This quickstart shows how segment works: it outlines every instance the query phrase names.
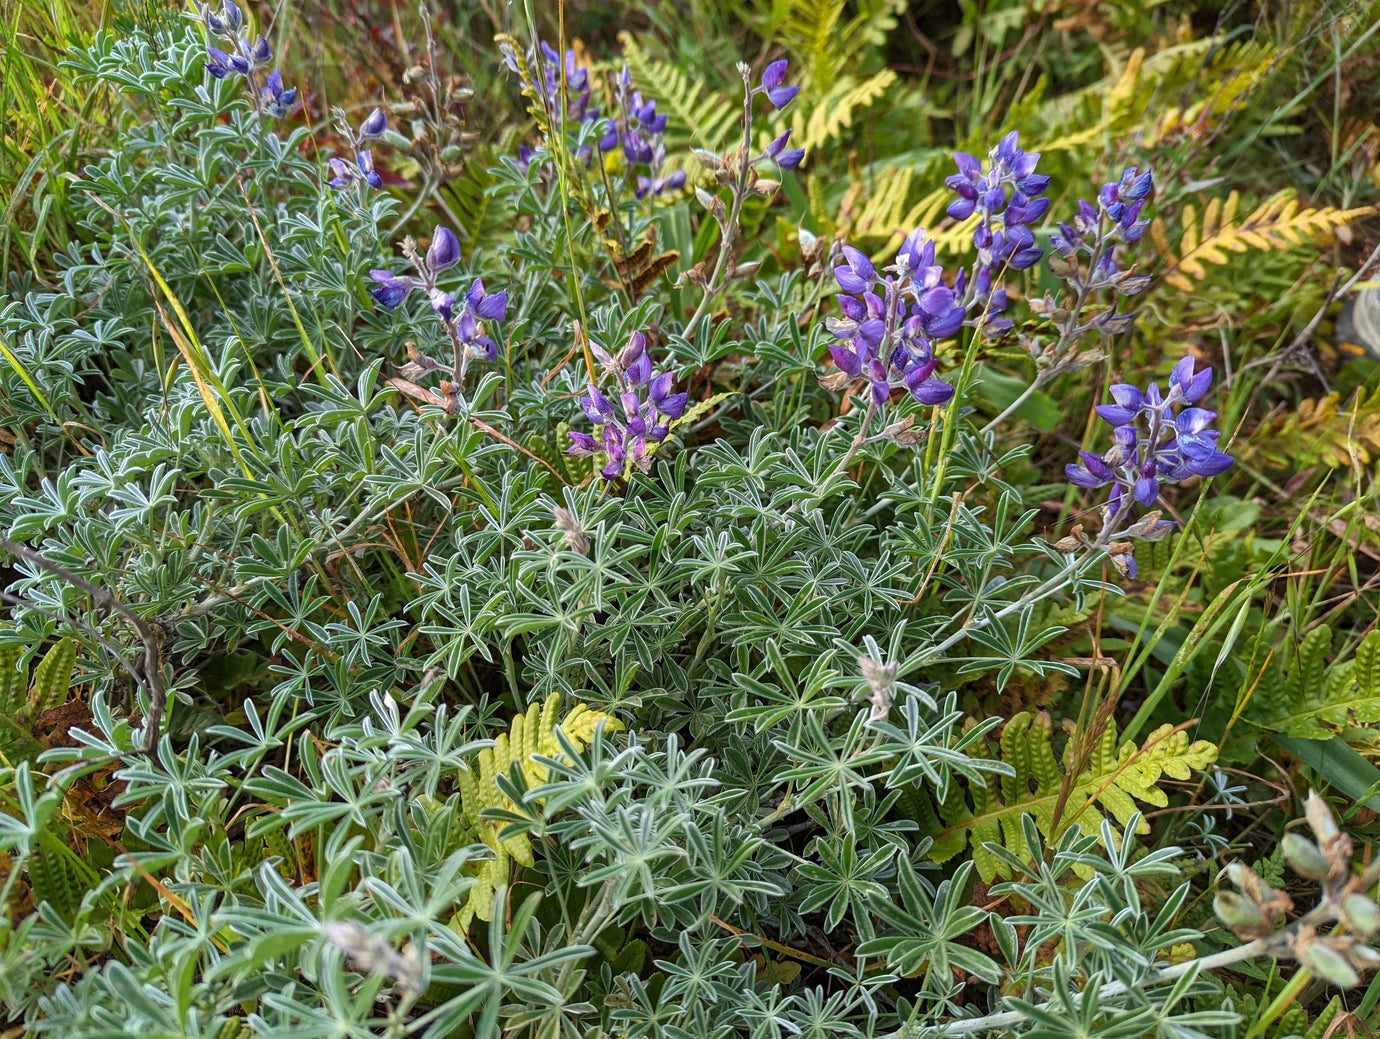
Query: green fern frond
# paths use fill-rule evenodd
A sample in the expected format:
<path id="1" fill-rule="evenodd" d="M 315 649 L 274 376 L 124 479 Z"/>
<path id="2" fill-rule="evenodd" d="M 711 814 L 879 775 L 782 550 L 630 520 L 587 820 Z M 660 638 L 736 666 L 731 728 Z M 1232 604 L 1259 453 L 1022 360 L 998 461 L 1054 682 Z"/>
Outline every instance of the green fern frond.
<path id="1" fill-rule="evenodd" d="M 1247 719 L 1267 730 L 1296 738 L 1319 740 L 1330 739 L 1349 726 L 1364 726 L 1380 722 L 1380 630 L 1372 630 L 1357 645 L 1353 656 L 1328 663 L 1332 645 L 1332 630 L 1322 624 L 1307 634 L 1289 659 L 1271 665 L 1278 694 L 1261 696 L 1258 688 L 1247 708 Z"/>
<path id="2" fill-rule="evenodd" d="M 1367 394 L 1363 386 L 1344 404 L 1339 393 L 1334 392 L 1320 399 L 1305 399 L 1296 408 L 1286 409 L 1278 416 L 1264 423 L 1249 437 L 1242 439 L 1248 457 L 1256 456 L 1273 465 L 1305 467 L 1319 463 L 1329 467 L 1349 469 L 1360 478 L 1380 456 L 1380 393 Z"/>
<path id="3" fill-rule="evenodd" d="M 66 703 L 69 697 L 71 681 L 76 659 L 76 646 L 72 639 L 64 638 L 49 649 L 35 669 L 33 688 L 30 694 L 30 701 L 35 715 Z"/>
<path id="4" fill-rule="evenodd" d="M 1055 813 L 1070 763 L 1072 744 L 1066 746 L 1062 767 L 1052 748 L 1053 726 L 1047 713 L 1021 712 L 1006 723 L 999 741 L 1000 758 L 1014 769 L 1014 775 L 1001 777 L 1000 783 L 969 787 L 972 811 L 948 809 L 945 829 L 931 834 L 945 853 L 952 853 L 952 838 L 966 831 L 971 842 L 974 862 L 985 883 L 1006 875 L 1006 867 L 984 845 L 1002 845 L 1021 858 L 1030 856 L 1020 822 L 1021 816 L 1030 814 L 1044 837 L 1057 841 Z M 1217 747 L 1208 741 L 1191 741 L 1186 734 L 1167 724 L 1151 733 L 1140 747 L 1130 740 L 1118 746 L 1116 730 L 1108 725 L 1085 768 L 1072 783 L 1058 826 L 1060 833 L 1075 821 L 1085 833 L 1098 833 L 1107 815 L 1124 827 L 1138 810 L 1138 802 L 1164 807 L 1169 801 L 1159 784 L 1164 777 L 1185 780 L 1217 759 Z M 1148 825 L 1142 819 L 1139 832 L 1148 832 Z"/>
<path id="5" fill-rule="evenodd" d="M 500 840 L 502 825 L 483 816 L 488 809 L 515 810 L 516 806 L 498 789 L 497 776 L 507 774 L 516 763 L 530 788 L 539 786 L 547 781 L 548 768 L 535 759 L 540 756 L 560 759 L 564 754 L 555 735 L 561 695 L 553 692 L 543 704 L 532 703 L 525 714 L 515 717 L 508 732 L 497 735 L 493 747 L 481 750 L 473 767 L 460 771 L 458 781 L 462 813 L 475 842 L 488 846 L 494 857 L 471 866 L 477 880 L 457 914 L 453 925 L 466 932 L 474 916 L 486 921 L 491 918 L 496 890 L 508 882 L 512 860 L 530 868 L 535 862 L 529 838 L 521 834 Z M 578 751 L 589 743 L 597 726 L 602 723 L 609 732 L 624 728 L 617 719 L 579 703 L 559 723 L 559 727 Z"/>
<path id="6" fill-rule="evenodd" d="M 27 689 L 27 670 L 20 667 L 23 651 L 22 647 L 14 646 L 2 646 L 0 650 L 0 715 L 9 715 L 22 709 Z"/>

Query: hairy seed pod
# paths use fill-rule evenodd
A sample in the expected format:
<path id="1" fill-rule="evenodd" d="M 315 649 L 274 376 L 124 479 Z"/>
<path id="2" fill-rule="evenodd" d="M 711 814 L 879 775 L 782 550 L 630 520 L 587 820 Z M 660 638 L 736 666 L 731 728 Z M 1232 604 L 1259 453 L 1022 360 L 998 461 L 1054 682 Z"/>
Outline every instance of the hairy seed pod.
<path id="1" fill-rule="evenodd" d="M 1236 892 L 1228 891 L 1219 891 L 1215 896 L 1213 906 L 1214 912 L 1220 920 L 1235 932 L 1255 935 L 1269 930 L 1269 924 L 1261 909 L 1254 901 Z"/>
<path id="2" fill-rule="evenodd" d="M 1322 847 L 1327 847 L 1341 835 L 1331 811 L 1324 799 L 1311 791 L 1304 805 L 1306 819 L 1318 842 Z"/>
<path id="3" fill-rule="evenodd" d="M 1359 975 L 1342 953 L 1321 941 L 1313 941 L 1302 946 L 1298 951 L 1299 960 L 1316 975 L 1332 984 L 1342 988 L 1351 988 L 1359 982 Z"/>
<path id="4" fill-rule="evenodd" d="M 1345 896 L 1341 903 L 1341 911 L 1351 929 L 1369 938 L 1380 930 L 1380 908 L 1368 897 L 1358 892 Z"/>
<path id="5" fill-rule="evenodd" d="M 1298 832 L 1289 832 L 1284 835 L 1280 843 L 1281 854 L 1293 869 L 1303 877 L 1320 881 L 1327 879 L 1332 874 L 1332 865 L 1316 844 Z"/>

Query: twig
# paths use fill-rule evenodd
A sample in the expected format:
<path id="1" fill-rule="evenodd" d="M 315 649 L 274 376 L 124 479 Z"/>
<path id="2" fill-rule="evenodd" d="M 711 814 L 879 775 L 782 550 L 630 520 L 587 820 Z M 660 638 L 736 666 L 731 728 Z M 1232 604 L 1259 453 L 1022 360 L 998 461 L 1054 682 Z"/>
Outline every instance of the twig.
<path id="1" fill-rule="evenodd" d="M 156 638 L 151 628 L 131 609 L 111 593 L 91 583 L 24 545 L 0 537 L 0 550 L 22 559 L 56 576 L 90 595 L 95 602 L 108 607 L 121 615 L 137 633 L 145 651 L 141 675 L 125 662 L 132 675 L 141 680 L 148 694 L 148 707 L 143 752 L 150 754 L 156 749 L 162 717 L 166 704 L 166 690 L 163 684 L 161 659 Z"/>

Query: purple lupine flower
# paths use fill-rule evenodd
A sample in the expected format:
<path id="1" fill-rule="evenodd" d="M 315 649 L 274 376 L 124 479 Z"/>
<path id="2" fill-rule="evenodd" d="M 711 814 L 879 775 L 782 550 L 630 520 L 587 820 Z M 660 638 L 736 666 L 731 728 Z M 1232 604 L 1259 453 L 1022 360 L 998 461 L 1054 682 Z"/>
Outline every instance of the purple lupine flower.
<path id="1" fill-rule="evenodd" d="M 1033 266 L 1044 253 L 1035 246 L 1029 226 L 1042 218 L 1048 207 L 1048 200 L 1040 197 L 1048 185 L 1049 178 L 1034 172 L 1041 154 L 1034 152 L 1027 153 L 1020 148 L 1018 134 L 1014 131 L 1007 134 L 989 154 L 988 168 L 966 152 L 955 154 L 956 174 L 949 176 L 944 183 L 959 196 L 948 207 L 948 215 L 962 221 L 977 213 L 980 219 L 972 235 L 982 266 L 999 271 L 1008 266 L 1018 271 Z"/>
<path id="2" fill-rule="evenodd" d="M 267 111 L 276 118 L 281 118 L 285 117 L 293 104 L 296 96 L 296 88 L 284 89 L 281 72 L 275 69 L 269 76 L 265 85 L 261 91 L 261 95 L 266 105 Z"/>
<path id="3" fill-rule="evenodd" d="M 487 320 L 502 321 L 506 319 L 507 299 L 507 290 L 502 290 L 498 293 L 486 294 L 482 281 L 475 278 L 466 296 L 466 303 L 480 319 Z"/>
<path id="4" fill-rule="evenodd" d="M 843 293 L 835 297 L 843 317 L 826 319 L 826 326 L 838 341 L 829 347 L 834 364 L 850 379 L 866 379 L 873 406 L 880 407 L 889 401 L 893 387 L 903 387 L 915 401 L 927 405 L 942 404 L 952 397 L 954 387 L 936 377 L 938 363 L 933 351 L 933 342 L 956 334 L 964 322 L 966 311 L 954 289 L 944 284 L 942 268 L 934 263 L 935 247 L 922 228 L 906 237 L 893 262 L 880 273 L 869 257 L 851 246 L 843 246 L 844 263 L 834 270 L 835 279 Z"/>
<path id="5" fill-rule="evenodd" d="M 1176 483 L 1194 476 L 1209 477 L 1224 472 L 1234 464 L 1231 456 L 1217 449 L 1220 432 L 1209 428 L 1217 413 L 1191 405 L 1203 397 L 1211 384 L 1212 369 L 1195 373 L 1193 358 L 1188 355 L 1175 365 L 1167 395 L 1154 383 L 1144 392 L 1128 384 L 1113 385 L 1110 390 L 1115 404 L 1098 406 L 1097 413 L 1113 427 L 1113 446 L 1102 456 L 1080 451 L 1080 462 L 1066 466 L 1067 478 L 1076 486 L 1088 489 L 1114 485 L 1108 505 L 1111 515 L 1119 515 L 1128 496 L 1147 509 L 1157 500 L 1165 483 Z"/>
<path id="6" fill-rule="evenodd" d="M 438 225 L 435 229 L 426 254 L 426 264 L 433 275 L 449 268 L 460 260 L 460 246 L 455 234 L 448 228 Z"/>
<path id="7" fill-rule="evenodd" d="M 796 96 L 801 88 L 797 86 L 787 87 L 783 85 L 789 64 L 787 59 L 780 59 L 769 64 L 763 72 L 758 90 L 766 94 L 770 102 L 777 111 L 785 108 Z"/>
<path id="8" fill-rule="evenodd" d="M 266 64 L 272 60 L 272 53 L 271 48 L 264 35 L 260 34 L 256 39 L 250 50 L 250 56 L 255 64 L 260 65 Z"/>
<path id="9" fill-rule="evenodd" d="M 204 65 L 213 78 L 223 79 L 233 72 L 239 71 L 231 67 L 231 56 L 218 48 L 207 45 L 207 59 Z"/>
<path id="10" fill-rule="evenodd" d="M 805 153 L 804 149 L 790 149 L 786 147 L 791 135 L 792 131 L 789 127 L 785 132 L 771 142 L 767 147 L 764 154 L 783 170 L 791 170 L 797 168 L 803 159 Z"/>
<path id="11" fill-rule="evenodd" d="M 386 270 L 374 269 L 369 272 L 370 276 L 378 285 L 370 291 L 372 296 L 388 310 L 396 309 L 404 300 L 413 288 L 417 287 L 415 282 L 409 277 L 396 275 Z"/>
<path id="12" fill-rule="evenodd" d="M 1154 188 L 1152 173 L 1129 166 L 1117 180 L 1104 184 L 1098 193 L 1097 207 L 1081 199 L 1071 223 L 1060 222 L 1050 242 L 1063 263 L 1051 259 L 1050 264 L 1057 275 L 1070 279 L 1079 290 L 1112 288 L 1124 296 L 1136 295 L 1148 286 L 1151 279 L 1120 268 L 1116 254 L 1116 242 L 1132 245 L 1140 241 L 1149 221 L 1139 219 L 1143 208 Z M 1098 316 L 1095 325 L 1106 334 L 1115 334 L 1130 326 L 1132 314 L 1115 314 L 1114 309 Z M 1088 262 L 1079 265 L 1075 260 L 1081 252 Z"/>
<path id="13" fill-rule="evenodd" d="M 360 179 L 376 190 L 382 188 L 382 179 L 375 169 L 371 150 L 365 149 L 357 153 L 356 160 Z"/>

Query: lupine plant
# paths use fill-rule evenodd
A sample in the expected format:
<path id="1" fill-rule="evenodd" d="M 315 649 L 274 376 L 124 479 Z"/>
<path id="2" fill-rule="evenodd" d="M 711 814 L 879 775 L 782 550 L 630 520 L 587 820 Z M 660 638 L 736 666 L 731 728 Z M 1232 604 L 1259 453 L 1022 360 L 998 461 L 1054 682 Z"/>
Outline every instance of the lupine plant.
<path id="1" fill-rule="evenodd" d="M 1194 646 L 1255 615 L 1209 603 L 1183 647 L 1167 638 L 1172 553 L 1211 554 L 1241 452 L 1210 348 L 1143 339 L 1160 310 L 1176 305 L 1147 248 L 1164 153 L 1088 159 L 1116 176 L 1059 183 L 1011 127 L 982 159 L 960 152 L 927 169 L 935 219 L 885 238 L 823 226 L 828 187 L 808 176 L 823 123 L 796 114 L 823 82 L 772 47 L 732 76 L 732 144 L 668 146 L 683 98 L 644 81 L 639 53 L 594 52 L 523 23 L 489 55 L 516 76 L 531 119 L 475 146 L 488 160 L 477 212 L 443 185 L 459 172 L 458 79 L 446 76 L 428 12 L 425 57 L 406 54 L 404 84 L 431 83 L 431 108 L 380 96 L 340 110 L 326 142 L 234 2 L 191 12 L 177 32 L 103 33 L 68 57 L 85 81 L 123 97 L 125 148 L 92 159 L 72 196 L 80 230 L 44 280 L 16 280 L 0 311 L 0 547 L 7 562 L 0 667 L 0 992 L 15 1028 L 78 1039 L 112 1036 L 815 1037 L 910 1039 L 976 1034 L 1064 1037 L 1263 1035 L 1307 985 L 1355 987 L 1377 963 L 1376 871 L 1319 794 L 1298 805 L 1310 832 L 1267 841 L 1243 821 L 1261 803 L 1290 820 L 1294 795 L 1238 768 L 1227 740 L 1236 718 L 1200 732 L 1169 693 L 1195 665 Z M 373 165 L 397 106 L 454 131 L 414 173 Z M 1312 635 L 1298 671 L 1326 686 L 1380 686 L 1380 640 L 1359 641 L 1354 664 L 1327 671 Z M 1267 958 L 1273 1003 L 1263 1011 L 1232 971 Z M 1052 434 L 1020 416 L 1057 384 L 1066 403 Z M 1231 578 L 1265 596 L 1284 569 L 1267 569 Z M 1249 676 L 1271 697 L 1268 658 Z"/>

